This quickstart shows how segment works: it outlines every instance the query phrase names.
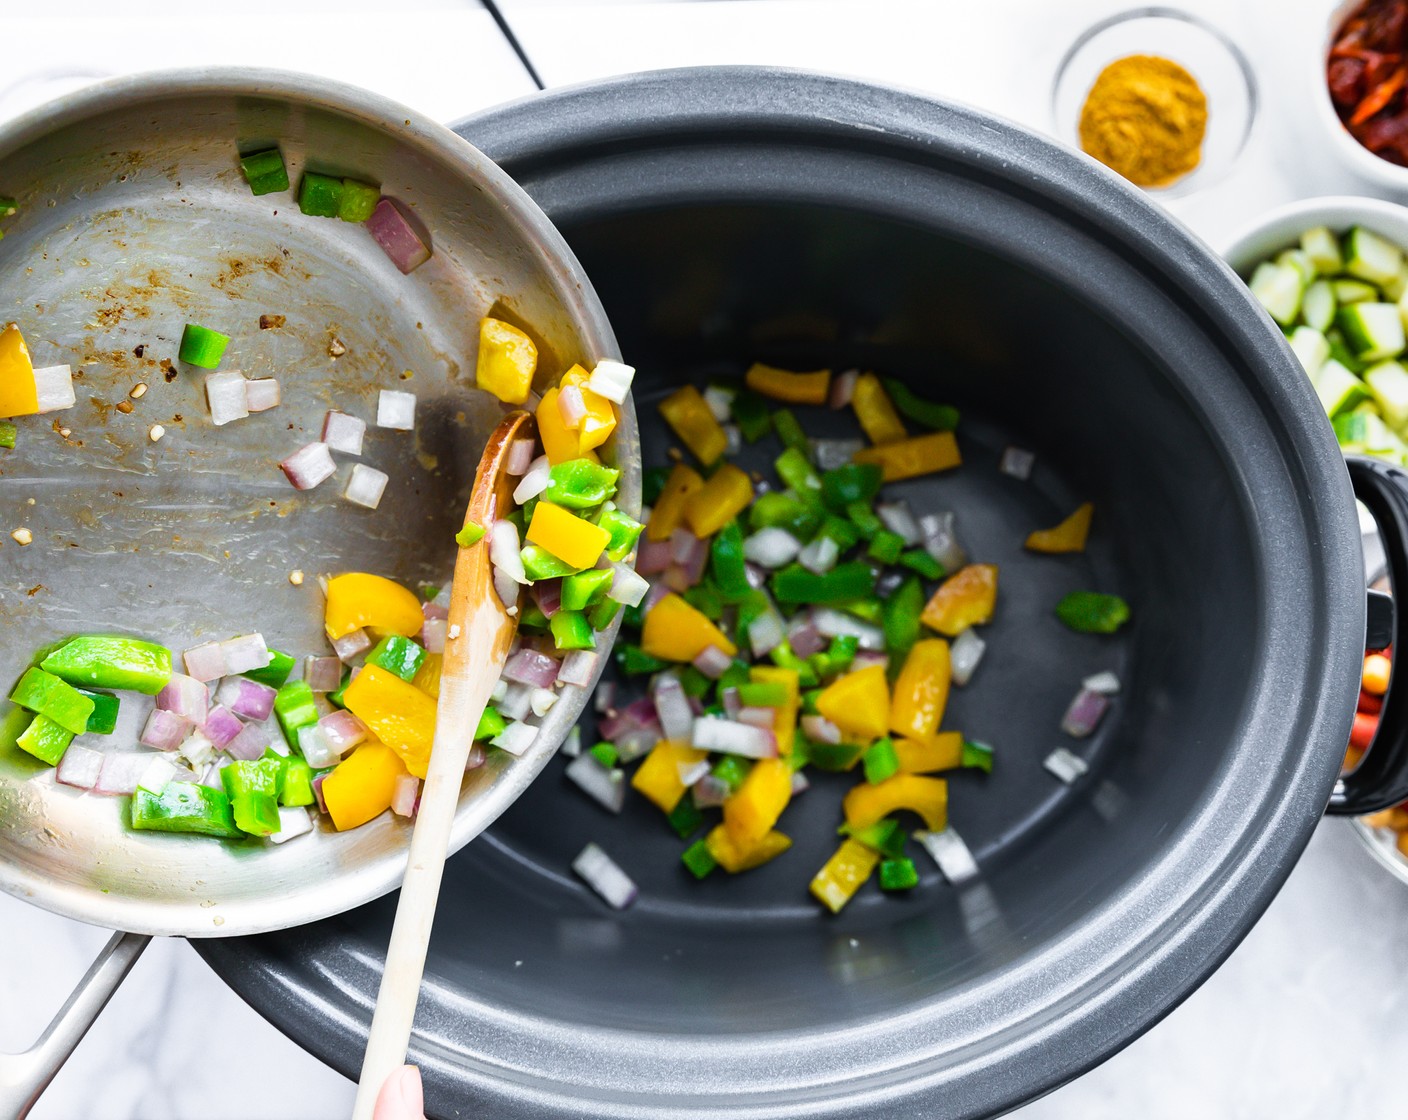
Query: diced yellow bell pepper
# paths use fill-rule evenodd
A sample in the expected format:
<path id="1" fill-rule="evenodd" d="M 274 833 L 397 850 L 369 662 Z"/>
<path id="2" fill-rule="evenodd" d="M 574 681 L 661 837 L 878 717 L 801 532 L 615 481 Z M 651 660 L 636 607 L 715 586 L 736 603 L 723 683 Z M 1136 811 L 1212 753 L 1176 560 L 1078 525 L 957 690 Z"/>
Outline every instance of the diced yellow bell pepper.
<path id="1" fill-rule="evenodd" d="M 538 545 L 566 564 L 578 569 L 592 568 L 601 556 L 610 539 L 609 531 L 586 520 L 566 509 L 546 501 L 539 501 L 534 510 L 526 535 L 527 542 Z"/>
<path id="2" fill-rule="evenodd" d="M 427 653 L 412 682 L 416 687 L 434 699 L 438 700 L 443 666 L 443 654 L 435 653 Z"/>
<path id="3" fill-rule="evenodd" d="M 408 770 L 417 777 L 425 778 L 433 744 L 436 722 L 437 702 L 410 683 L 375 665 L 367 665 L 349 684 L 344 694 L 344 706 L 367 725 L 375 737 L 398 754 Z"/>
<path id="4" fill-rule="evenodd" d="M 707 758 L 708 752 L 691 747 L 688 743 L 660 740 L 636 770 L 630 784 L 667 814 L 672 813 L 683 797 L 687 788 L 680 776 L 680 767 L 693 765 Z"/>
<path id="5" fill-rule="evenodd" d="M 745 374 L 745 382 L 748 388 L 764 396 L 790 403 L 820 405 L 827 403 L 831 373 L 829 369 L 803 373 L 784 370 L 755 362 Z"/>
<path id="6" fill-rule="evenodd" d="M 926 742 L 934 736 L 941 722 L 949 693 L 951 678 L 950 653 L 948 643 L 942 639 L 923 639 L 913 645 L 895 682 L 891 707 L 889 728 L 901 736 Z"/>
<path id="7" fill-rule="evenodd" d="M 871 443 L 878 446 L 906 440 L 908 433 L 898 413 L 879 379 L 875 374 L 867 372 L 858 377 L 852 396 L 852 407 L 861 426 Z"/>
<path id="8" fill-rule="evenodd" d="M 579 365 L 575 365 L 561 378 L 560 389 L 575 387 L 580 393 L 587 413 L 577 426 L 580 447 L 584 450 L 594 449 L 604 444 L 616 427 L 617 419 L 614 403 L 587 387 L 589 372 Z M 559 395 L 559 410 L 561 400 Z"/>
<path id="9" fill-rule="evenodd" d="M 368 741 L 359 746 L 324 779 L 321 789 L 324 802 L 334 825 L 339 830 L 347 830 L 363 825 L 391 807 L 397 779 L 408 771 L 396 753 L 381 742 Z"/>
<path id="10" fill-rule="evenodd" d="M 997 565 L 973 564 L 959 570 L 941 584 L 922 612 L 921 621 L 931 628 L 949 637 L 956 637 L 971 626 L 989 622 L 995 607 L 998 578 Z"/>
<path id="11" fill-rule="evenodd" d="M 880 859 L 880 854 L 853 839 L 847 838 L 811 881 L 809 891 L 833 913 L 839 912 L 872 874 Z"/>
<path id="12" fill-rule="evenodd" d="M 551 465 L 579 458 L 585 458 L 598 463 L 600 458 L 594 450 L 582 446 L 579 432 L 565 427 L 558 403 L 559 388 L 553 387 L 544 392 L 536 411 L 538 433 Z"/>
<path id="13" fill-rule="evenodd" d="M 737 792 L 726 800 L 723 807 L 723 822 L 730 839 L 739 850 L 750 851 L 755 849 L 771 831 L 791 799 L 792 767 L 783 758 L 767 758 L 755 763 Z"/>
<path id="14" fill-rule="evenodd" d="M 786 758 L 793 753 L 800 703 L 800 683 L 798 670 L 764 665 L 750 667 L 749 680 L 762 683 L 781 683 L 787 688 L 787 701 L 775 707 L 773 728 L 780 757 Z"/>
<path id="15" fill-rule="evenodd" d="M 902 808 L 918 813 L 930 831 L 941 831 L 947 824 L 947 784 L 946 780 L 906 773 L 899 773 L 879 783 L 862 782 L 848 792 L 843 801 L 843 811 L 847 823 L 854 828 L 861 828 L 875 823 Z"/>
<path id="16" fill-rule="evenodd" d="M 890 697 L 885 668 L 879 664 L 845 674 L 826 687 L 816 699 L 817 711 L 837 726 L 848 739 L 867 743 L 887 735 L 890 719 Z"/>
<path id="17" fill-rule="evenodd" d="M 1063 553 L 1082 552 L 1085 548 L 1093 514 L 1093 503 L 1084 503 L 1058 525 L 1049 529 L 1034 531 L 1026 538 L 1025 547 L 1029 550 L 1046 553 Z"/>
<path id="18" fill-rule="evenodd" d="M 33 373 L 33 365 L 23 337 L 17 325 L 11 322 L 0 333 L 0 418 L 34 415 L 38 413 L 37 388 Z"/>
<path id="19" fill-rule="evenodd" d="M 789 849 L 792 845 L 791 839 L 782 833 L 774 831 L 767 834 L 754 848 L 747 850 L 740 849 L 730 837 L 724 825 L 719 824 L 706 835 L 705 842 L 710 853 L 725 871 L 735 874 L 761 866 Z"/>
<path id="20" fill-rule="evenodd" d="M 673 468 L 651 512 L 645 532 L 648 541 L 667 541 L 684 520 L 689 498 L 703 488 L 704 480 L 700 474 L 682 462 Z"/>
<path id="21" fill-rule="evenodd" d="M 689 450 L 706 466 L 712 464 L 726 451 L 728 443 L 726 434 L 697 388 L 692 385 L 686 385 L 672 394 L 659 404 L 658 411 Z"/>
<path id="22" fill-rule="evenodd" d="M 893 741 L 900 768 L 901 773 L 921 774 L 958 768 L 962 763 L 963 736 L 958 732 L 942 732 L 925 741 L 898 739 Z"/>
<path id="23" fill-rule="evenodd" d="M 529 395 L 537 363 L 537 349 L 531 338 L 517 327 L 497 319 L 486 317 L 481 320 L 476 375 L 478 387 L 494 395 L 504 402 L 517 405 L 525 402 Z"/>
<path id="24" fill-rule="evenodd" d="M 726 462 L 686 501 L 685 515 L 694 534 L 702 539 L 711 536 L 751 504 L 754 496 L 753 482 L 744 471 Z"/>
<path id="25" fill-rule="evenodd" d="M 855 463 L 873 463 L 881 466 L 885 483 L 955 468 L 961 464 L 961 457 L 953 432 L 942 431 L 909 438 L 875 447 L 865 448 L 852 455 Z"/>
<path id="26" fill-rule="evenodd" d="M 703 614 L 677 594 L 671 593 L 661 598 L 645 616 L 640 646 L 648 654 L 669 661 L 690 662 L 711 645 L 718 647 L 731 657 L 737 652 L 737 647 Z"/>
<path id="27" fill-rule="evenodd" d="M 325 628 L 330 639 L 341 638 L 360 628 L 374 628 L 382 633 L 410 637 L 416 635 L 425 623 L 420 601 L 413 592 L 389 579 L 368 573 L 349 573 L 329 579 L 325 615 Z"/>

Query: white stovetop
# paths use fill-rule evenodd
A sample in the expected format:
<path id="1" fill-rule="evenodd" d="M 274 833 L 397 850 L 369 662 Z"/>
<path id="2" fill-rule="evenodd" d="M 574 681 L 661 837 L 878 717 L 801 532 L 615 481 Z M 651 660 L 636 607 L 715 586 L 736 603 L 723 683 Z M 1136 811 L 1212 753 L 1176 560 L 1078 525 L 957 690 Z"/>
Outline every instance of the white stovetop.
<path id="1" fill-rule="evenodd" d="M 1160 1025 L 1096 1071 L 1019 1112 L 1024 1120 L 1324 1118 L 1402 1112 L 1401 1056 L 1408 1048 L 1408 891 L 1371 861 L 1343 822 L 1327 820 L 1268 914 L 1216 975 Z M 549 87 L 653 67 L 733 62 L 791 65 L 847 73 L 964 100 L 1049 132 L 1050 79 L 1069 42 L 1098 17 L 1133 6 L 1132 0 L 983 0 L 743 0 L 606 4 L 576 0 L 500 0 Z M 5 15 L 5 65 L 0 68 L 0 119 L 96 77 L 178 65 L 263 65 L 305 70 L 366 85 L 447 121 L 534 89 L 492 22 L 474 0 L 407 0 L 391 7 L 368 0 L 244 0 L 216 14 L 186 0 L 50 0 L 38 16 Z M 183 941 L 154 942 L 32 1114 L 38 1120 L 333 1120 L 350 1114 L 353 1087 L 269 1026 L 222 985 Z M 1172 204 L 1180 216 L 1216 246 L 1261 211 L 1297 196 L 1366 190 L 1319 152 L 1306 121 L 1301 52 L 1331 0 L 1190 0 L 1184 6 L 1216 22 L 1251 54 L 1261 82 L 1261 118 L 1235 171 L 1213 188 Z M 59 1006 L 108 935 L 0 896 L 0 1051 L 22 1049 Z"/>

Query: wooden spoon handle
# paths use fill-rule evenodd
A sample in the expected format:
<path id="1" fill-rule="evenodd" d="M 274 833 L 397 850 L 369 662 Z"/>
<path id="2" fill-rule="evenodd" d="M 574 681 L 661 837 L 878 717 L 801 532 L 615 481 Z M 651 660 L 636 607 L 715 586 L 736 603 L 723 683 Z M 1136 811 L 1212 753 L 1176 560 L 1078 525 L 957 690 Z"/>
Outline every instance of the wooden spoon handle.
<path id="1" fill-rule="evenodd" d="M 405 1061 L 453 823 L 472 739 L 501 671 L 516 629 L 516 620 L 506 614 L 494 591 L 487 539 L 475 547 L 460 550 L 453 585 L 434 743 L 423 788 L 358 1088 L 353 1120 L 371 1120 L 379 1091 L 389 1075 Z M 493 433 L 481 461 L 466 518 L 489 529 L 498 510 L 507 507 L 512 482 L 503 470 L 509 447 L 517 436 L 531 434 L 531 417 L 520 412 L 509 414 Z"/>

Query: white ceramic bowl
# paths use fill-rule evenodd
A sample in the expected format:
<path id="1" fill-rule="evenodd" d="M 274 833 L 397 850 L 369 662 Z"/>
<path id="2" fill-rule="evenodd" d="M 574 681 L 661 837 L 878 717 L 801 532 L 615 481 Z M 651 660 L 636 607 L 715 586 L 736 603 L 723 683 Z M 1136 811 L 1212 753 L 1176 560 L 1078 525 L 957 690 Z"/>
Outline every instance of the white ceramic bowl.
<path id="1" fill-rule="evenodd" d="M 1361 177 L 1387 190 L 1401 194 L 1408 193 L 1408 168 L 1379 157 L 1359 143 L 1341 123 L 1329 94 L 1326 72 L 1328 52 L 1335 35 L 1346 18 L 1362 4 L 1364 0 L 1344 0 L 1333 7 L 1319 34 L 1313 38 L 1308 69 L 1313 86 L 1314 115 L 1320 128 L 1328 137 L 1333 148 L 1348 167 Z"/>

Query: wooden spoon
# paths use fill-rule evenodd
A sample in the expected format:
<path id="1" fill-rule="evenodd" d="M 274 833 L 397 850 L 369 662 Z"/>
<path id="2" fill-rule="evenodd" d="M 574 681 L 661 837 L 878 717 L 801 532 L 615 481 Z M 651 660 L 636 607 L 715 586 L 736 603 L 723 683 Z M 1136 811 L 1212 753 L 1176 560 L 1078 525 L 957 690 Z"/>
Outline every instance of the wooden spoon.
<path id="1" fill-rule="evenodd" d="M 473 737 L 504 664 L 517 627 L 517 616 L 508 616 L 495 591 L 487 537 L 477 545 L 459 551 L 454 574 L 433 747 L 423 789 L 358 1088 L 353 1120 L 371 1120 L 378 1093 L 389 1075 L 405 1062 L 450 835 Z M 510 504 L 514 481 L 504 470 L 513 441 L 534 436 L 534 420 L 527 412 L 516 411 L 506 416 L 492 433 L 481 458 L 465 520 L 489 529 Z"/>

